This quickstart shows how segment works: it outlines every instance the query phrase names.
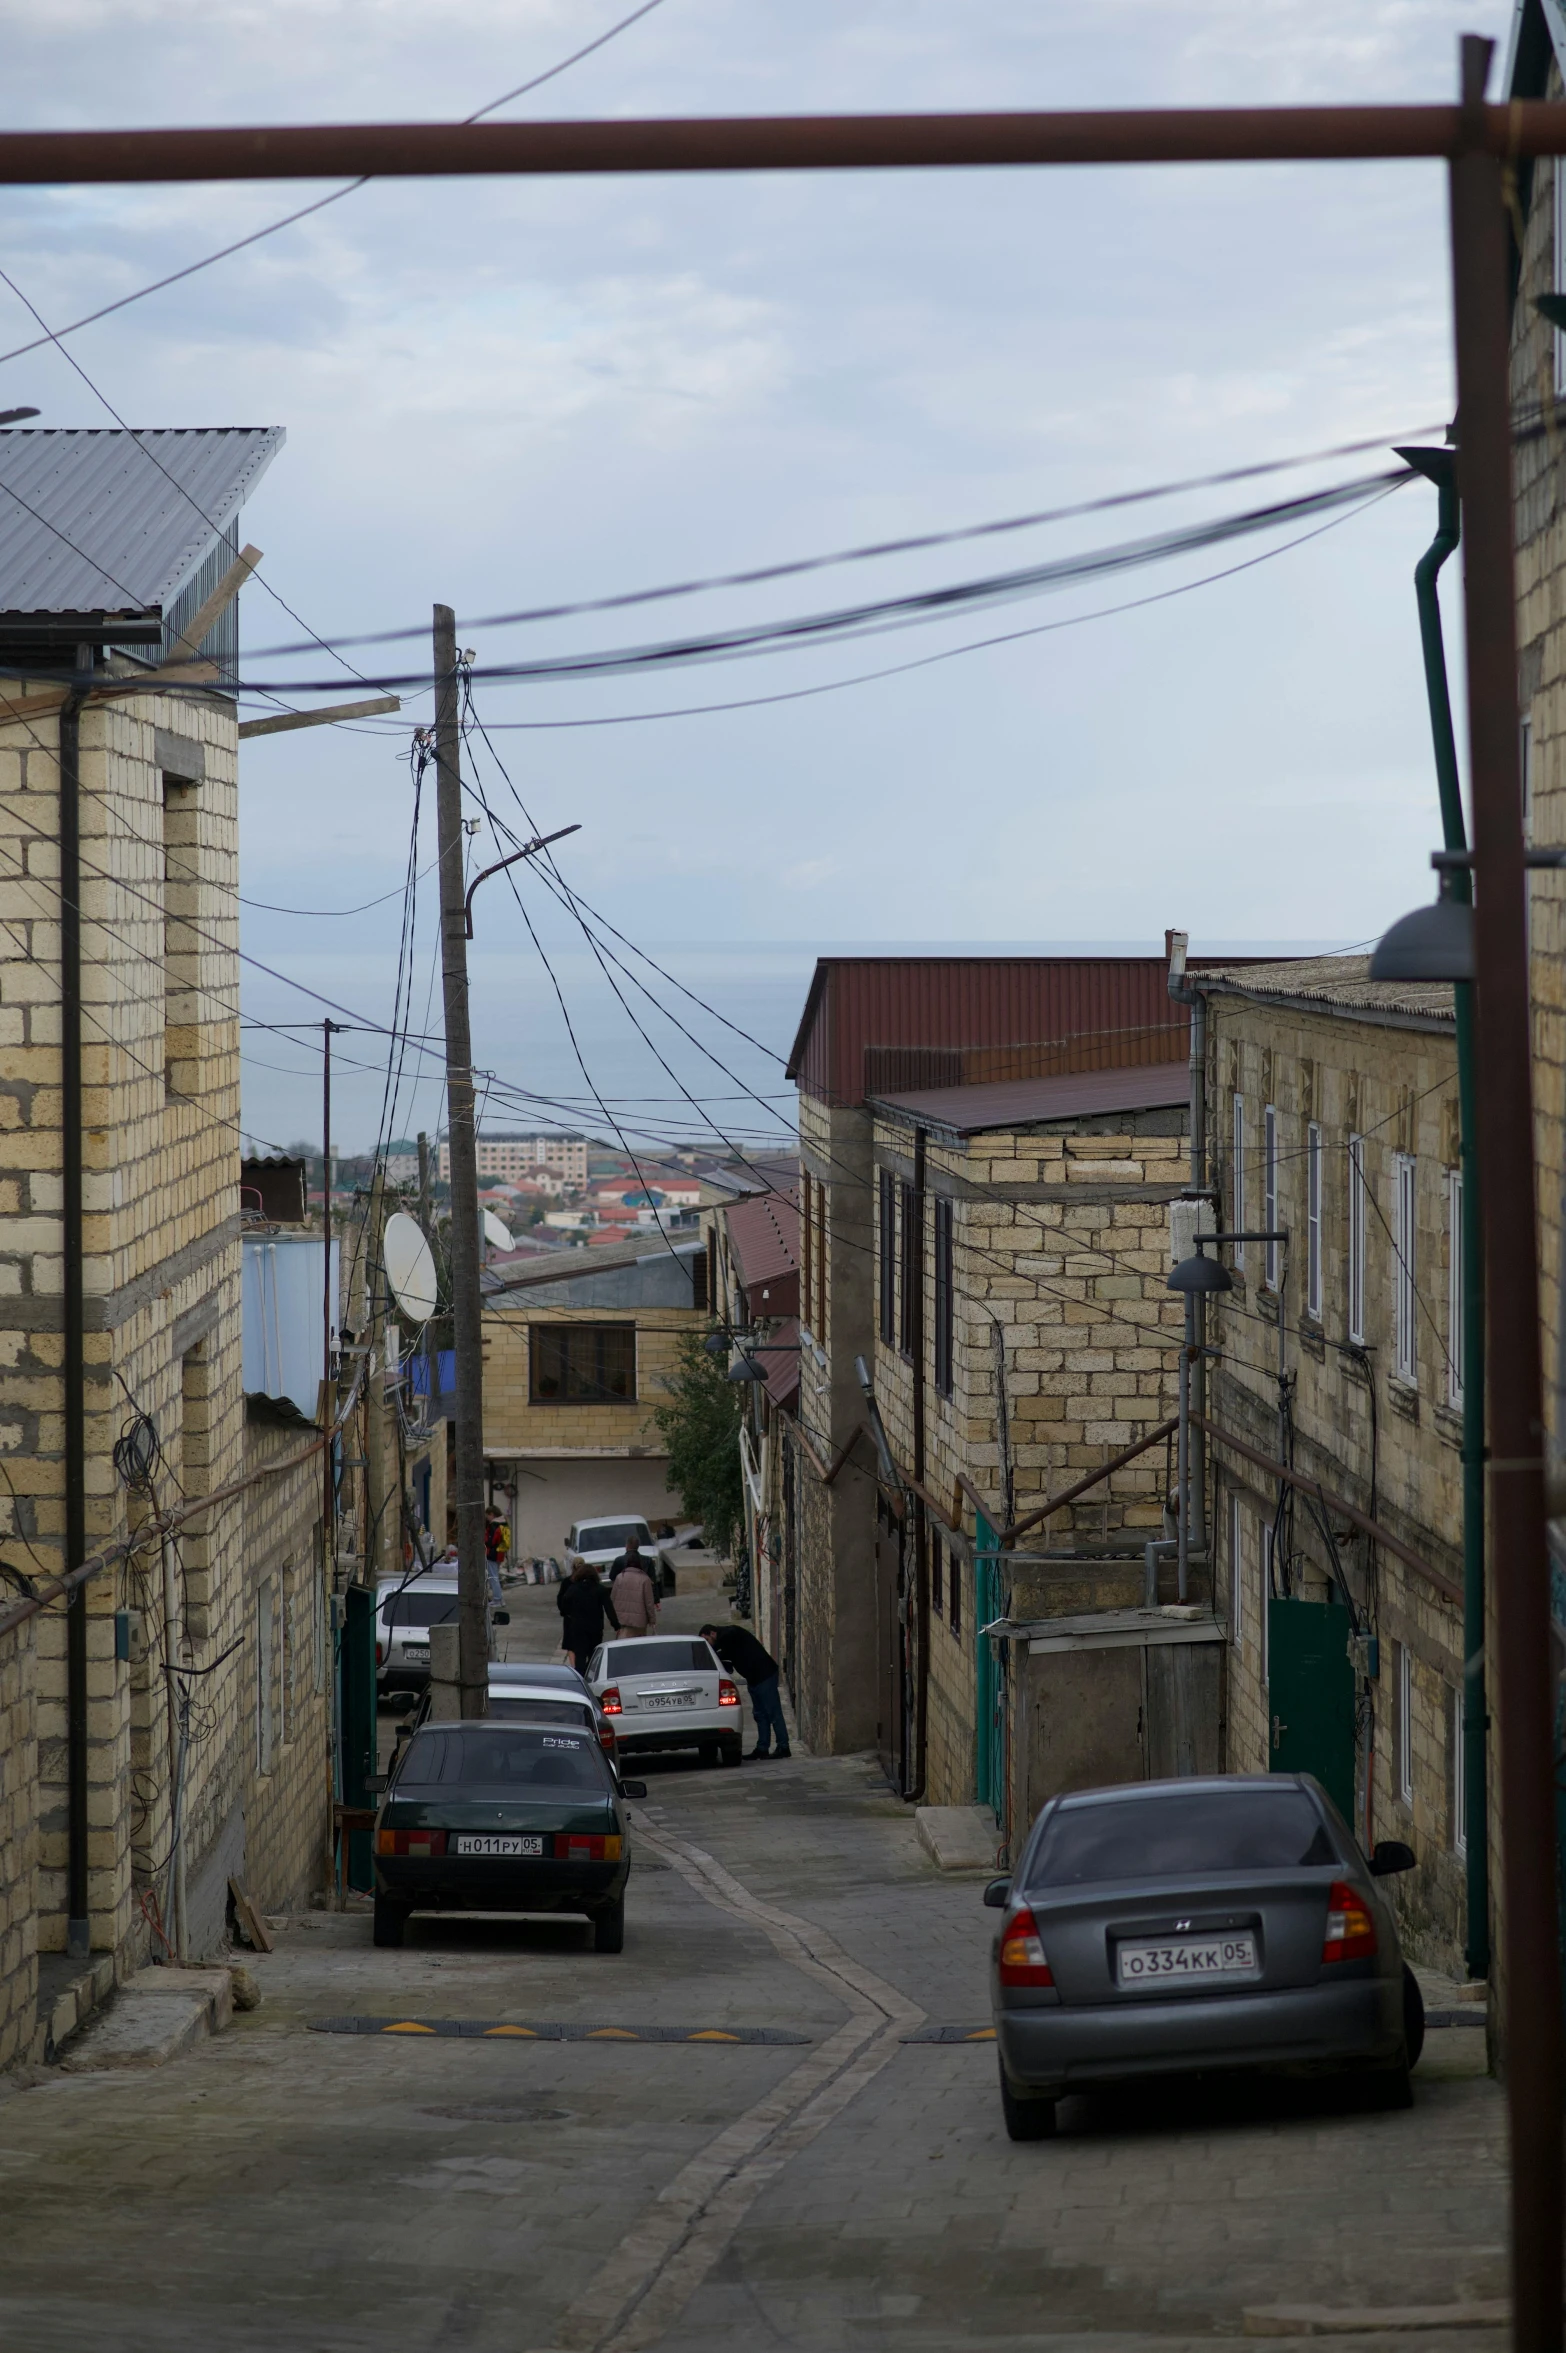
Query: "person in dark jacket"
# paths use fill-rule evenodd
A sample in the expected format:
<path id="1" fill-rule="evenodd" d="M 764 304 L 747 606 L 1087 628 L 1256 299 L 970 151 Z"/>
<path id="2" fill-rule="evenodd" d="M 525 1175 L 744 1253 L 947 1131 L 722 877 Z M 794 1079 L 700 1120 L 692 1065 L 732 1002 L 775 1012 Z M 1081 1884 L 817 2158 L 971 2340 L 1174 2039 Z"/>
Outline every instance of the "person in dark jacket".
<path id="1" fill-rule="evenodd" d="M 606 1617 L 616 1624 L 606 1599 L 598 1571 L 587 1561 L 579 1561 L 568 1579 L 557 1590 L 557 1604 L 563 1623 L 562 1646 L 580 1673 L 586 1671 L 591 1655 L 603 1640 Z"/>
<path id="2" fill-rule="evenodd" d="M 791 1751 L 779 1695 L 779 1666 L 756 1637 L 743 1627 L 704 1625 L 700 1630 L 724 1666 L 747 1683 L 757 1728 L 756 1746 L 747 1755 L 756 1761 L 790 1757 Z"/>

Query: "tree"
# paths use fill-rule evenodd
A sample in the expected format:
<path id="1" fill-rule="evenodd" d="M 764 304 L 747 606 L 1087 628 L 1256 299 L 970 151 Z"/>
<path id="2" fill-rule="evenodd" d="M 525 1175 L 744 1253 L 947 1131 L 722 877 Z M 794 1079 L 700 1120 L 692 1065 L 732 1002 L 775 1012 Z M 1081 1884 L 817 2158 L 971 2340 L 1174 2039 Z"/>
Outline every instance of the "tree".
<path id="1" fill-rule="evenodd" d="M 680 1494 L 686 1515 L 702 1524 L 707 1547 L 729 1555 L 743 1522 L 743 1493 L 739 1435 L 742 1411 L 740 1389 L 727 1379 L 725 1358 L 708 1355 L 698 1335 L 688 1332 L 679 1335 L 677 1371 L 665 1381 L 670 1400 L 653 1409 L 652 1419 L 668 1448 L 668 1481 Z"/>

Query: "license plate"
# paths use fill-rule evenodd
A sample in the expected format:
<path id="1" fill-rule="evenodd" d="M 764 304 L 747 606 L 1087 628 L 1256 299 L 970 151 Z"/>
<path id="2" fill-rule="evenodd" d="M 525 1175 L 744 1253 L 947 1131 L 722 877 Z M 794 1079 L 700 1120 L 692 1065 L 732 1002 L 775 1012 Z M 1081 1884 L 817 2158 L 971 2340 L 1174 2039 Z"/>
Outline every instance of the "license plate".
<path id="1" fill-rule="evenodd" d="M 1159 1981 L 1188 1982 L 1254 1974 L 1257 1965 L 1254 1935 L 1241 1931 L 1235 1934 L 1120 1943 L 1118 1950 L 1118 1983 L 1124 1987 Z"/>
<path id="2" fill-rule="evenodd" d="M 639 1704 L 643 1709 L 658 1709 L 696 1706 L 699 1695 L 695 1691 L 676 1693 L 648 1693 L 640 1695 Z"/>
<path id="3" fill-rule="evenodd" d="M 455 1837 L 455 1850 L 458 1855 L 541 1857 L 545 1849 L 545 1839 L 539 1835 L 460 1834 Z"/>
<path id="4" fill-rule="evenodd" d="M 428 1644 L 405 1643 L 402 1647 L 402 1657 L 408 1661 L 428 1661 L 431 1656 L 431 1650 Z"/>

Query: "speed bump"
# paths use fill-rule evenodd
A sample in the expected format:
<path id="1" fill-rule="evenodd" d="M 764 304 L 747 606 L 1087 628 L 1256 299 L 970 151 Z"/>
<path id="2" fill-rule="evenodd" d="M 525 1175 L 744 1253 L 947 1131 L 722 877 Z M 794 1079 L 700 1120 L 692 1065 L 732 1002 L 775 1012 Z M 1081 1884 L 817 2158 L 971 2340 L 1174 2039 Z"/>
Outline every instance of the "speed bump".
<path id="1" fill-rule="evenodd" d="M 902 2036 L 900 2040 L 905 2043 L 937 2043 L 944 2044 L 993 2043 L 996 2037 L 994 2026 L 957 2025 L 929 2025 Z"/>
<path id="2" fill-rule="evenodd" d="M 423 2035 L 461 2039 L 500 2038 L 577 2042 L 591 2040 L 643 2043 L 721 2043 L 737 2045 L 799 2045 L 812 2041 L 809 2035 L 771 2027 L 700 2028 L 584 2022 L 526 2022 L 474 2019 L 402 2019 L 379 2016 L 326 2017 L 308 2022 L 311 2031 L 344 2035 Z"/>

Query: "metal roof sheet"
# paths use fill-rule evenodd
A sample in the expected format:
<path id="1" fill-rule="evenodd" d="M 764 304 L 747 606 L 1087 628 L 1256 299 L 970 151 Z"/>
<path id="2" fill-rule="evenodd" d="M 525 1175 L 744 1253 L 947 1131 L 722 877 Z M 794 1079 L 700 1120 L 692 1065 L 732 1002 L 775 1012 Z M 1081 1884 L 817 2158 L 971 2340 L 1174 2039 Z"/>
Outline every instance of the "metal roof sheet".
<path id="1" fill-rule="evenodd" d="M 1183 1059 L 1158 1065 L 1094 1070 L 1037 1079 L 925 1090 L 881 1099 L 886 1108 L 920 1124 L 938 1126 L 961 1135 L 1112 1113 L 1188 1104 L 1190 1091 L 1189 1062 Z"/>
<path id="2" fill-rule="evenodd" d="M 1203 989 L 1275 1001 L 1295 1001 L 1327 1013 L 1341 1012 L 1363 1019 L 1381 1017 L 1396 1023 L 1418 1022 L 1445 1028 L 1455 1026 L 1453 988 L 1449 982 L 1373 982 L 1368 978 L 1370 958 L 1362 954 L 1300 958 L 1207 971 L 1197 976 Z"/>
<path id="3" fill-rule="evenodd" d="M 778 1190 L 741 1200 L 723 1211 L 730 1244 L 746 1290 L 798 1272 L 800 1219 L 797 1195 L 791 1190 Z"/>
<path id="4" fill-rule="evenodd" d="M 27 614 L 161 611 L 170 605 L 259 481 L 285 439 L 284 427 L 149 430 L 3 430 L 0 440 L 0 613 Z"/>

